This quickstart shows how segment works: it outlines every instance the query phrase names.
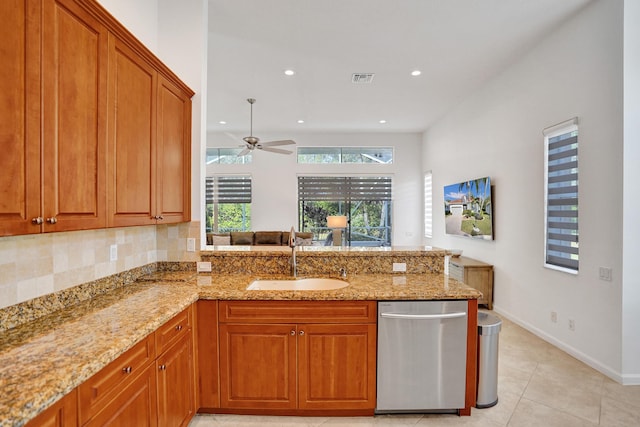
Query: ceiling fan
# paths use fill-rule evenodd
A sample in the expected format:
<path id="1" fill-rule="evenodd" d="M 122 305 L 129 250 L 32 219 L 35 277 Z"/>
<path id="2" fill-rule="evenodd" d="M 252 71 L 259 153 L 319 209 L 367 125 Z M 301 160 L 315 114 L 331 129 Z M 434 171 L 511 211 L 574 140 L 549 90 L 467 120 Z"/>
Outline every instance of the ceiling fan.
<path id="1" fill-rule="evenodd" d="M 261 143 L 258 137 L 253 136 L 252 131 L 252 114 L 253 104 L 257 101 L 253 97 L 246 100 L 250 103 L 251 107 L 250 136 L 244 137 L 245 145 L 239 145 L 246 148 L 237 155 L 239 156 L 243 156 L 248 154 L 255 149 L 257 149 L 283 154 L 291 154 L 292 151 L 271 147 L 278 146 L 295 144 L 295 141 L 291 140 L 280 140 L 264 142 Z"/>

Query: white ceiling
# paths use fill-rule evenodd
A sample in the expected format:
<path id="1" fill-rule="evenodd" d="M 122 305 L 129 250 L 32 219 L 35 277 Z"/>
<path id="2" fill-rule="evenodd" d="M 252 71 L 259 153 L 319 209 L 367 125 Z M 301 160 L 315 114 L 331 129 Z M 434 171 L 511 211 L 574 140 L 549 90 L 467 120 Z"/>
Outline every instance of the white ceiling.
<path id="1" fill-rule="evenodd" d="M 249 135 L 249 96 L 257 99 L 254 109 L 254 134 L 297 132 L 422 132 L 434 121 L 531 47 L 546 34 L 592 0 L 209 0 L 208 131 Z M 375 72 L 373 83 L 367 85 L 351 83 L 351 74 Z M 297 72 L 293 77 L 284 76 L 283 71 L 290 68 Z M 409 74 L 414 68 L 423 71 L 421 76 L 413 77 Z"/>

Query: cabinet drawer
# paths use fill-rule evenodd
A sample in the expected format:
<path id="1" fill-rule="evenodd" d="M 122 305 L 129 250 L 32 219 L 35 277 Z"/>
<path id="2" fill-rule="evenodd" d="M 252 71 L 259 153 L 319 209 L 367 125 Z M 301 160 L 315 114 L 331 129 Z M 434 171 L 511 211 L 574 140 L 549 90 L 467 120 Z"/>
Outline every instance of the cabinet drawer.
<path id="1" fill-rule="evenodd" d="M 78 396 L 80 424 L 82 425 L 96 414 L 113 399 L 113 397 L 138 375 L 147 365 L 155 359 L 155 347 L 154 334 L 151 334 L 119 357 L 78 387 L 79 392 Z"/>
<path id="2" fill-rule="evenodd" d="M 258 323 L 302 323 L 306 322 L 323 323 L 376 323 L 377 306 L 375 301 L 220 301 L 219 306 L 219 321 L 225 323 L 253 322 Z"/>
<path id="3" fill-rule="evenodd" d="M 156 341 L 156 348 L 157 354 L 161 354 L 175 342 L 182 337 L 190 332 L 193 325 L 192 308 L 190 306 L 160 327 L 158 329 L 155 333 Z"/>

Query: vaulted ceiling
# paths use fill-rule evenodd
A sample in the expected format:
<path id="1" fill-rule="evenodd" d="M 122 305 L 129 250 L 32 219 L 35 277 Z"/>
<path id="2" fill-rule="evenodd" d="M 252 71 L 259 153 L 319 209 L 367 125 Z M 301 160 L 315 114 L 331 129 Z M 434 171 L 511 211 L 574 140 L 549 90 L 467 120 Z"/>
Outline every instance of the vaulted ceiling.
<path id="1" fill-rule="evenodd" d="M 254 132 L 420 132 L 492 77 L 497 74 L 592 0 L 209 0 L 209 10 L 207 127 L 209 131 L 235 133 L 243 136 L 249 132 L 249 97 L 258 99 L 254 107 Z M 352 73 L 375 73 L 371 83 L 352 83 Z M 296 71 L 292 77 L 283 73 L 288 69 Z M 411 76 L 413 70 L 421 70 L 421 76 Z"/>

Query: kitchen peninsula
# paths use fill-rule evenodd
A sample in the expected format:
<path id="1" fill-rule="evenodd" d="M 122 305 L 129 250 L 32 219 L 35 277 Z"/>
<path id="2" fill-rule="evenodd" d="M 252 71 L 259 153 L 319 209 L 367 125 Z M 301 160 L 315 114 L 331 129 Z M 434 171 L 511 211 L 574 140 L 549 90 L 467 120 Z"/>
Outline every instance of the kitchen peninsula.
<path id="1" fill-rule="evenodd" d="M 217 328 L 234 332 L 245 328 L 232 318 L 234 314 L 242 317 L 243 304 L 265 305 L 276 304 L 288 316 L 286 309 L 297 306 L 297 315 L 315 316 L 319 307 L 324 307 L 324 320 L 315 317 L 314 324 L 339 325 L 341 316 L 354 316 L 360 320 L 344 322 L 350 328 L 354 322 L 369 331 L 375 330 L 375 302 L 383 300 L 469 300 L 466 403 L 459 414 L 468 414 L 475 401 L 475 366 L 477 298 L 481 296 L 479 292 L 442 274 L 445 251 L 426 248 L 335 249 L 303 248 L 298 252 L 299 276 L 338 277 L 339 268 L 346 268 L 349 286 L 340 289 L 319 291 L 250 291 L 245 288 L 256 278 L 287 278 L 278 268 L 288 269 L 289 252 L 247 248 L 216 248 L 201 253 L 202 260 L 213 262 L 213 273 L 197 274 L 192 264 L 160 263 L 141 270 L 136 281 L 117 287 L 99 296 L 82 300 L 87 287 L 79 286 L 76 295 L 66 297 L 80 302 L 47 314 L 47 307 L 32 303 L 0 310 L 0 320 L 12 319 L 16 326 L 0 332 L 0 376 L 3 392 L 0 398 L 0 424 L 21 426 L 51 406 L 66 400 L 72 402 L 70 411 L 92 419 L 101 415 L 100 409 L 93 415 L 83 415 L 83 401 L 74 395 L 82 392 L 84 385 L 143 343 L 156 343 L 145 347 L 150 354 L 138 373 L 128 365 L 118 369 L 139 383 L 145 374 L 149 376 L 150 416 L 157 417 L 161 425 L 186 425 L 196 410 L 213 412 L 305 414 L 315 409 L 304 409 L 305 402 L 293 403 L 289 410 L 273 409 L 225 408 L 225 397 L 218 389 L 218 380 L 231 381 L 219 367 L 226 362 L 215 357 L 219 343 Z M 163 405 L 161 385 L 167 381 L 161 375 L 170 376 L 170 364 L 162 359 L 172 347 L 184 349 L 183 353 L 191 356 L 190 368 L 195 377 L 192 398 L 186 401 L 187 411 L 179 418 L 173 418 Z M 326 413 L 338 415 L 373 414 L 373 401 L 354 410 L 347 404 L 321 409 Z M 15 319 L 37 309 L 44 315 L 23 325 Z M 406 272 L 392 273 L 393 264 L 406 264 Z M 271 322 L 273 326 L 284 322 L 276 314 Z M 298 341 L 306 327 L 295 329 Z M 191 335 L 172 338 L 169 333 Z M 283 323 L 296 324 L 295 316 Z M 182 421 L 163 423 L 167 419 L 177 419 Z M 310 324 L 308 319 L 298 323 Z"/>

